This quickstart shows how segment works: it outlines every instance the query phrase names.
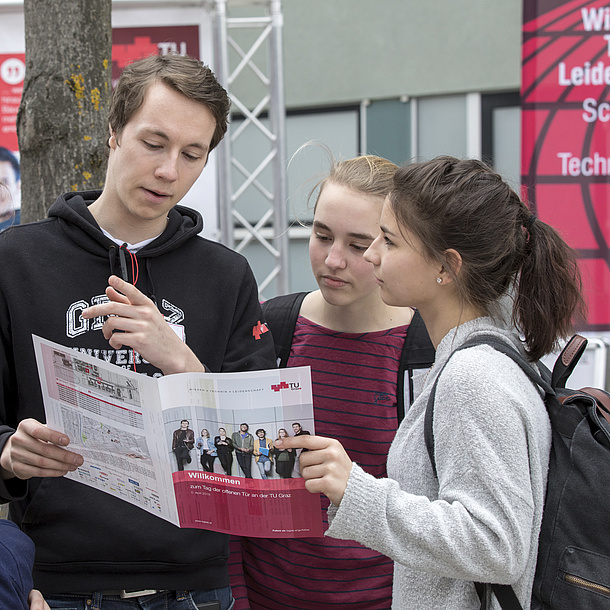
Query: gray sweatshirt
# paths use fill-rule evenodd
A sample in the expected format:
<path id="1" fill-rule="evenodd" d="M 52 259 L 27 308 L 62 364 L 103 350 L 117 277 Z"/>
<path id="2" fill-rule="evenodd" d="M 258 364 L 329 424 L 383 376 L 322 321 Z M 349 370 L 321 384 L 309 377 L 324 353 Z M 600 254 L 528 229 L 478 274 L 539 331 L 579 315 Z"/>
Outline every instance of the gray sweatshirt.
<path id="1" fill-rule="evenodd" d="M 434 413 L 434 434 L 438 481 L 434 477 L 424 439 L 424 416 L 430 391 L 438 372 L 455 348 L 477 333 L 492 333 L 522 350 L 518 336 L 490 318 L 479 318 L 450 331 L 438 346 L 435 363 L 424 384 L 423 391 L 407 413 L 390 448 L 387 465 L 388 479 L 375 479 L 354 463 L 341 507 L 330 506 L 328 536 L 357 541 L 391 557 L 395 562 L 392 609 L 477 609 L 481 606 L 472 581 L 493 582 L 512 585 L 524 608 L 529 608 L 546 485 L 551 438 L 550 424 L 540 391 L 511 359 L 487 346 L 479 346 L 458 352 L 444 370 L 437 388 Z M 500 608 L 494 596 L 492 608 Z"/>

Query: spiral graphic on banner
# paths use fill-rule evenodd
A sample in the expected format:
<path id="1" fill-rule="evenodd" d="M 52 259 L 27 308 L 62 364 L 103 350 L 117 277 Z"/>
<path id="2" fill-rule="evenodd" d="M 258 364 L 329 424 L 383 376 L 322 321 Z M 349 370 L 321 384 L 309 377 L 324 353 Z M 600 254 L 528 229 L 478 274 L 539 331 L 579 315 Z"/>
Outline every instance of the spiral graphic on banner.
<path id="1" fill-rule="evenodd" d="M 568 243 L 578 251 L 589 310 L 586 330 L 610 330 L 610 216 L 608 204 L 610 200 L 610 9 L 607 2 L 600 0 L 573 0 L 561 3 L 539 0 L 534 11 L 524 11 L 522 59 L 522 181 L 525 197 L 541 220 L 557 228 Z"/>

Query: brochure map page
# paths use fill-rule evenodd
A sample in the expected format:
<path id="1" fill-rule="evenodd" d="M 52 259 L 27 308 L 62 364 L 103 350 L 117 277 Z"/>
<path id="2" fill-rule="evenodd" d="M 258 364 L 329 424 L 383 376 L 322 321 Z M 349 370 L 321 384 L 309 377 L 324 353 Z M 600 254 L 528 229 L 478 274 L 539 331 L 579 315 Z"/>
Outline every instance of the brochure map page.
<path id="1" fill-rule="evenodd" d="M 217 458 L 213 472 L 204 471 L 196 446 L 189 452 L 190 462 L 180 471 L 172 445 L 174 434 L 186 419 L 197 441 L 203 429 L 208 430 L 212 439 L 223 429 L 229 438 L 247 421 L 254 439 L 256 430 L 265 430 L 267 439 L 277 439 L 280 428 L 292 432 L 292 422 L 299 422 L 303 429 L 314 434 L 313 404 L 309 366 L 237 373 L 187 373 L 155 378 L 136 373 L 33 335 L 34 344 L 48 427 L 68 434 L 71 450 L 83 455 L 84 465 L 65 477 L 108 493 L 182 527 L 207 529 L 244 536 L 279 538 L 322 536 L 323 529 L 319 495 L 308 493 L 296 466 L 290 478 L 280 478 L 273 468 L 263 479 L 255 459 L 251 458 L 252 478 L 246 478 L 234 458 L 230 476 L 224 472 Z"/>

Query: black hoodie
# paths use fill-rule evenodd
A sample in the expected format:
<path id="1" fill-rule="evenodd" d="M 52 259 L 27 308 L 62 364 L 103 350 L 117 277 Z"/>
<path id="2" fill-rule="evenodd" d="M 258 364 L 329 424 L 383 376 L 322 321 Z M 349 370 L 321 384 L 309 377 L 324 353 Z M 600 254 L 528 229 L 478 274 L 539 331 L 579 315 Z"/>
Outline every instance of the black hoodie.
<path id="1" fill-rule="evenodd" d="M 50 208 L 47 220 L 13 227 L 0 234 L 0 425 L 0 451 L 20 421 L 29 417 L 45 422 L 31 334 L 37 335 L 134 370 L 131 349 L 113 350 L 102 335 L 101 320 L 82 320 L 81 310 L 102 300 L 110 273 L 137 279 L 136 286 L 153 299 L 168 321 L 185 327 L 187 344 L 211 372 L 223 372 L 275 368 L 275 356 L 270 332 L 259 332 L 262 319 L 255 280 L 246 259 L 232 250 L 198 236 L 203 224 L 199 213 L 179 205 L 170 211 L 165 232 L 137 253 L 137 264 L 102 232 L 87 208 L 99 195 L 100 191 L 65 194 Z M 90 487 L 61 477 L 40 479 L 0 481 L 0 501 L 11 501 L 11 516 L 36 543 L 34 586 L 46 593 L 64 593 L 114 589 L 211 589 L 227 585 L 228 536 L 214 532 L 179 528 L 136 507 Z M 159 375 L 160 371 L 136 355 L 136 372 Z"/>

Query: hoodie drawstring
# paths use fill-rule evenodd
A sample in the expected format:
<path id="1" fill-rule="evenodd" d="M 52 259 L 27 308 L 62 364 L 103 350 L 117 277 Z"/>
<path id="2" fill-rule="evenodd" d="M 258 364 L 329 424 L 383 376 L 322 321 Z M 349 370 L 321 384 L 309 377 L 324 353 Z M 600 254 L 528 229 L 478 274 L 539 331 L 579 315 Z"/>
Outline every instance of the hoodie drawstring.
<path id="1" fill-rule="evenodd" d="M 151 269 L 152 265 L 152 258 L 146 258 L 146 270 L 150 291 L 149 297 L 155 304 L 158 307 L 157 299 L 156 298 L 154 285 L 152 277 Z"/>
<path id="2" fill-rule="evenodd" d="M 119 249 L 119 260 L 121 272 L 121 276 L 123 280 L 128 282 L 129 280 L 128 272 L 126 262 L 125 251 L 129 252 L 127 248 L 125 243 Z"/>
<path id="3" fill-rule="evenodd" d="M 124 281 L 137 285 L 139 277 L 139 267 L 137 257 L 134 253 L 129 250 L 126 243 L 125 243 L 118 247 L 114 244 L 110 244 L 108 252 L 109 258 L 110 271 L 112 275 L 119 275 L 116 271 L 116 267 L 117 249 L 120 268 L 120 276 Z M 132 281 L 130 281 L 126 255 L 125 252 L 129 255 L 131 263 L 132 275 Z"/>
<path id="4" fill-rule="evenodd" d="M 139 275 L 139 269 L 137 257 L 134 253 L 129 250 L 126 243 L 123 243 L 118 249 L 118 254 L 121 276 L 124 281 L 132 283 L 135 287 L 137 283 Z M 109 261 L 111 274 L 115 275 L 117 247 L 114 243 L 109 246 Z M 130 282 L 126 256 L 128 252 L 131 262 L 132 276 L 133 282 Z M 136 371 L 136 359 L 135 352 L 132 348 L 131 353 L 134 373 Z"/>
<path id="5" fill-rule="evenodd" d="M 109 247 L 108 251 L 110 270 L 111 275 L 115 275 L 115 263 L 117 251 L 117 247 L 115 244 L 111 244 Z"/>
<path id="6" fill-rule="evenodd" d="M 133 281 L 131 282 L 135 286 L 137 284 L 139 273 L 138 263 L 136 255 L 129 250 L 126 243 L 122 243 L 124 244 L 119 248 L 119 260 L 121 268 L 122 280 L 129 282 L 129 278 L 127 266 L 125 253 L 129 254 L 131 260 L 132 276 Z"/>

